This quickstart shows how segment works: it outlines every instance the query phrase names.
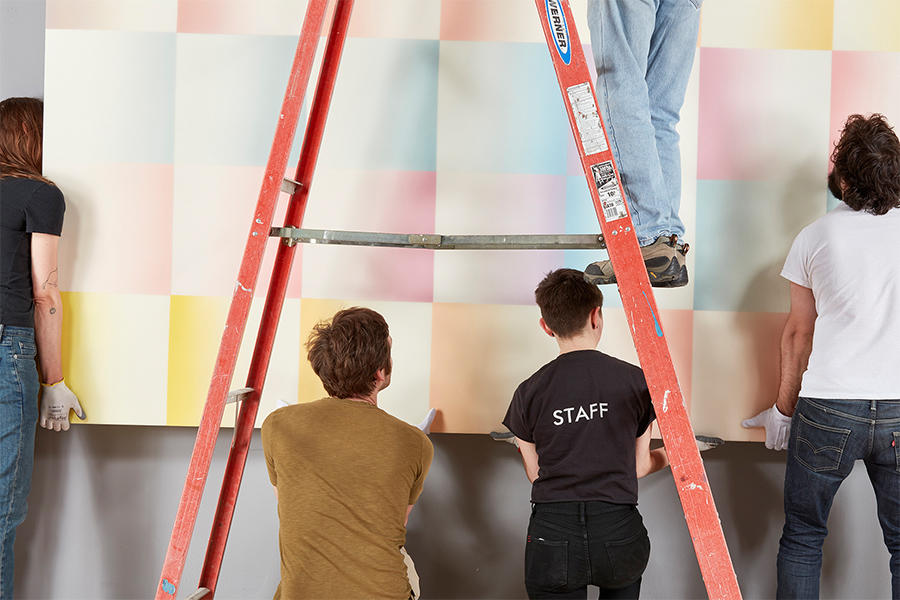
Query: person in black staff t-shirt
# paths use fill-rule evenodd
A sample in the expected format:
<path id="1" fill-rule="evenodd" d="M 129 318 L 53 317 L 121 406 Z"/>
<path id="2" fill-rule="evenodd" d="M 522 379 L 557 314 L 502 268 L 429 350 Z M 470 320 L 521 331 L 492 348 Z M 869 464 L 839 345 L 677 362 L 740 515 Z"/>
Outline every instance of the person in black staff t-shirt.
<path id="1" fill-rule="evenodd" d="M 525 586 L 530 598 L 586 598 L 588 584 L 600 587 L 600 598 L 637 598 L 650 550 L 649 538 L 637 508 L 638 490 L 637 479 L 668 466 L 665 448 L 650 450 L 651 425 L 656 417 L 642 369 L 596 350 L 602 331 L 602 294 L 597 287 L 586 283 L 580 270 L 562 269 L 550 272 L 535 290 L 542 329 L 557 341 L 561 354 L 517 387 L 503 423 L 516 436 L 528 478 L 532 483 L 532 509 L 525 554 Z"/>

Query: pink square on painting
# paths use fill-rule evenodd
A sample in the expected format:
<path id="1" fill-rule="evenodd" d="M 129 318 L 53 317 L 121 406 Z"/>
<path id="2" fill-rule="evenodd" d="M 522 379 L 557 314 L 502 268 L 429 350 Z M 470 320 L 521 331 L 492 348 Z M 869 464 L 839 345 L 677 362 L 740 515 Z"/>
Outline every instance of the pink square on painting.
<path id="1" fill-rule="evenodd" d="M 181 33 L 240 34 L 277 35 L 296 35 L 300 32 L 305 20 L 307 4 L 288 0 L 267 0 L 263 2 L 256 0 L 178 0 L 177 31 Z M 330 2 L 326 12 L 324 23 L 330 23 L 334 5 Z"/>
<path id="2" fill-rule="evenodd" d="M 833 51 L 832 56 L 832 80 L 830 134 L 832 144 L 837 141 L 847 117 L 852 114 L 862 114 L 879 113 L 884 114 L 896 130 L 900 124 L 900 53 L 883 52 Z"/>
<path id="3" fill-rule="evenodd" d="M 304 228 L 390 233 L 434 233 L 435 207 L 435 173 L 404 171 L 323 171 L 311 192 Z M 305 248 L 303 266 L 303 297 L 424 302 L 432 301 L 434 272 L 433 251 L 389 248 L 347 247 L 310 245 Z"/>
<path id="4" fill-rule="evenodd" d="M 63 173 L 57 181 L 66 196 L 67 209 L 60 248 L 61 264 L 71 261 L 72 284 L 66 291 L 127 294 L 166 295 L 171 294 L 173 209 L 173 166 L 168 164 L 106 163 L 67 163 L 59 161 L 53 166 Z M 91 189 L 89 194 L 84 194 L 83 189 Z"/>
<path id="5" fill-rule="evenodd" d="M 796 180 L 798 166 L 824 170 L 827 157 L 827 126 L 830 107 L 830 51 L 700 48 L 700 80 L 698 148 L 698 179 L 715 180 Z"/>

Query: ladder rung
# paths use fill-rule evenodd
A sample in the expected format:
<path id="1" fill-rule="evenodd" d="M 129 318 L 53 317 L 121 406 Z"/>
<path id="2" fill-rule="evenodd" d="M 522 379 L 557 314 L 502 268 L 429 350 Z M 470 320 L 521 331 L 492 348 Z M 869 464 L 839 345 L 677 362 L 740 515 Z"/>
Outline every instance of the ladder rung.
<path id="1" fill-rule="evenodd" d="M 185 598 L 185 600 L 198 600 L 202 598 L 207 596 L 211 591 L 207 588 L 202 587 L 197 590 Z"/>
<path id="2" fill-rule="evenodd" d="M 246 397 L 254 391 L 253 388 L 240 388 L 242 389 L 233 390 L 229 391 L 225 403 L 226 405 L 231 403 L 240 402 L 246 399 Z"/>
<path id="3" fill-rule="evenodd" d="M 344 245 L 430 249 L 504 250 L 527 249 L 602 249 L 607 248 L 602 234 L 519 235 L 450 235 L 428 234 L 402 234 L 306 229 L 288 227 L 274 228 L 270 229 L 270 237 L 282 237 L 286 243 L 335 244 Z"/>
<path id="4" fill-rule="evenodd" d="M 295 194 L 298 188 L 303 186 L 303 184 L 285 177 L 282 181 L 281 191 L 292 195 Z"/>

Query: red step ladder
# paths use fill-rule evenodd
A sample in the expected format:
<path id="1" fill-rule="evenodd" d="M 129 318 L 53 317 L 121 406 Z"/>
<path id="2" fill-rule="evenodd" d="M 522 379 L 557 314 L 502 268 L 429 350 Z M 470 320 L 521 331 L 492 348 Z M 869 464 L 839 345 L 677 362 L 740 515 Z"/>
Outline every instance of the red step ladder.
<path id="1" fill-rule="evenodd" d="M 291 193 L 284 225 L 297 228 L 302 221 L 352 9 L 353 0 L 337 1 L 295 178 L 285 186 L 284 177 L 325 16 L 327 0 L 310 0 L 299 40 L 273 142 L 219 350 L 173 530 L 155 597 L 159 600 L 170 600 L 176 597 L 209 469 L 249 311 L 271 227 L 277 199 L 282 190 Z M 199 585 L 210 597 L 214 594 L 243 472 L 295 252 L 295 243 L 286 242 L 279 245 L 257 339 L 251 360 L 246 388 L 233 395 L 242 400 Z"/>
<path id="2" fill-rule="evenodd" d="M 247 243 L 245 249 L 172 534 L 155 597 L 159 600 L 176 598 L 226 402 L 242 401 L 197 591 L 188 596 L 191 600 L 214 595 L 294 256 L 295 243 L 313 238 L 326 243 L 341 243 L 334 238 L 350 239 L 342 243 L 428 248 L 527 248 L 606 247 L 598 236 L 461 236 L 409 235 L 404 242 L 382 233 L 364 240 L 353 232 L 315 232 L 300 230 L 354 0 L 337 0 L 294 181 L 284 177 L 329 0 L 309 0 L 308 6 Z M 644 367 L 701 568 L 711 598 L 737 598 L 741 597 L 659 320 L 658 313 L 622 193 L 596 106 L 592 85 L 567 0 L 536 0 L 568 111 L 597 212 L 616 272 L 627 316 L 634 333 L 639 359 Z M 245 388 L 228 392 L 270 231 L 281 237 Z M 290 194 L 284 228 L 274 230 L 271 223 L 280 192 Z M 561 40 L 554 32 L 561 14 L 570 47 L 565 52 L 556 51 Z M 578 245 L 567 245 L 563 238 L 577 238 Z M 605 145 L 597 154 L 594 144 Z"/>
<path id="3" fill-rule="evenodd" d="M 670 460 L 671 468 L 709 598 L 736 599 L 741 596 L 721 525 L 665 338 L 657 307 L 605 131 L 598 109 L 591 70 L 587 65 L 568 0 L 535 0 L 584 171 L 617 280 L 620 294 L 639 360 L 649 386 L 659 426 Z"/>

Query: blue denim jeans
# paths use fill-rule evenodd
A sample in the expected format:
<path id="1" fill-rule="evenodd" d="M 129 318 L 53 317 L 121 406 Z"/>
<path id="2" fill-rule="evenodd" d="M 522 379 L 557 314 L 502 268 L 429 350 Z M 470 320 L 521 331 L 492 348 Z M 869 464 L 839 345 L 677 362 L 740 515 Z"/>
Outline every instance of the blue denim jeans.
<path id="1" fill-rule="evenodd" d="M 890 566 L 893 600 L 900 600 L 900 400 L 828 400 L 800 398 L 792 420 L 784 489 L 785 521 L 777 562 L 777 599 L 818 598 L 823 545 L 827 530 L 826 525 L 833 499 L 842 482 L 850 473 L 856 460 L 863 460 L 876 495 L 878 516 L 885 543 L 890 553 Z"/>
<path id="2" fill-rule="evenodd" d="M 681 164 L 678 134 L 676 130 L 692 67 L 698 38 L 701 0 L 588 0 L 588 20 L 592 47 L 597 74 L 596 93 L 612 151 L 625 191 L 639 243 L 643 246 L 653 242 L 658 236 L 673 234 L 683 237 L 684 226 L 679 216 L 681 193 Z"/>
<path id="3" fill-rule="evenodd" d="M 564 598 L 583 599 L 587 597 L 587 585 L 599 586 L 601 599 L 639 598 L 641 578 L 649 560 L 650 542 L 640 514 L 635 506 L 610 504 L 605 502 L 534 503 L 528 530 L 525 557 L 525 586 L 530 599 Z"/>
<path id="4" fill-rule="evenodd" d="M 38 403 L 39 379 L 35 362 L 36 348 L 33 329 L 0 326 L 0 599 L 5 600 L 12 598 L 13 589 L 14 545 L 16 528 L 24 521 L 27 509 L 26 499 L 30 489 L 33 464 L 35 429 L 38 418 Z"/>

